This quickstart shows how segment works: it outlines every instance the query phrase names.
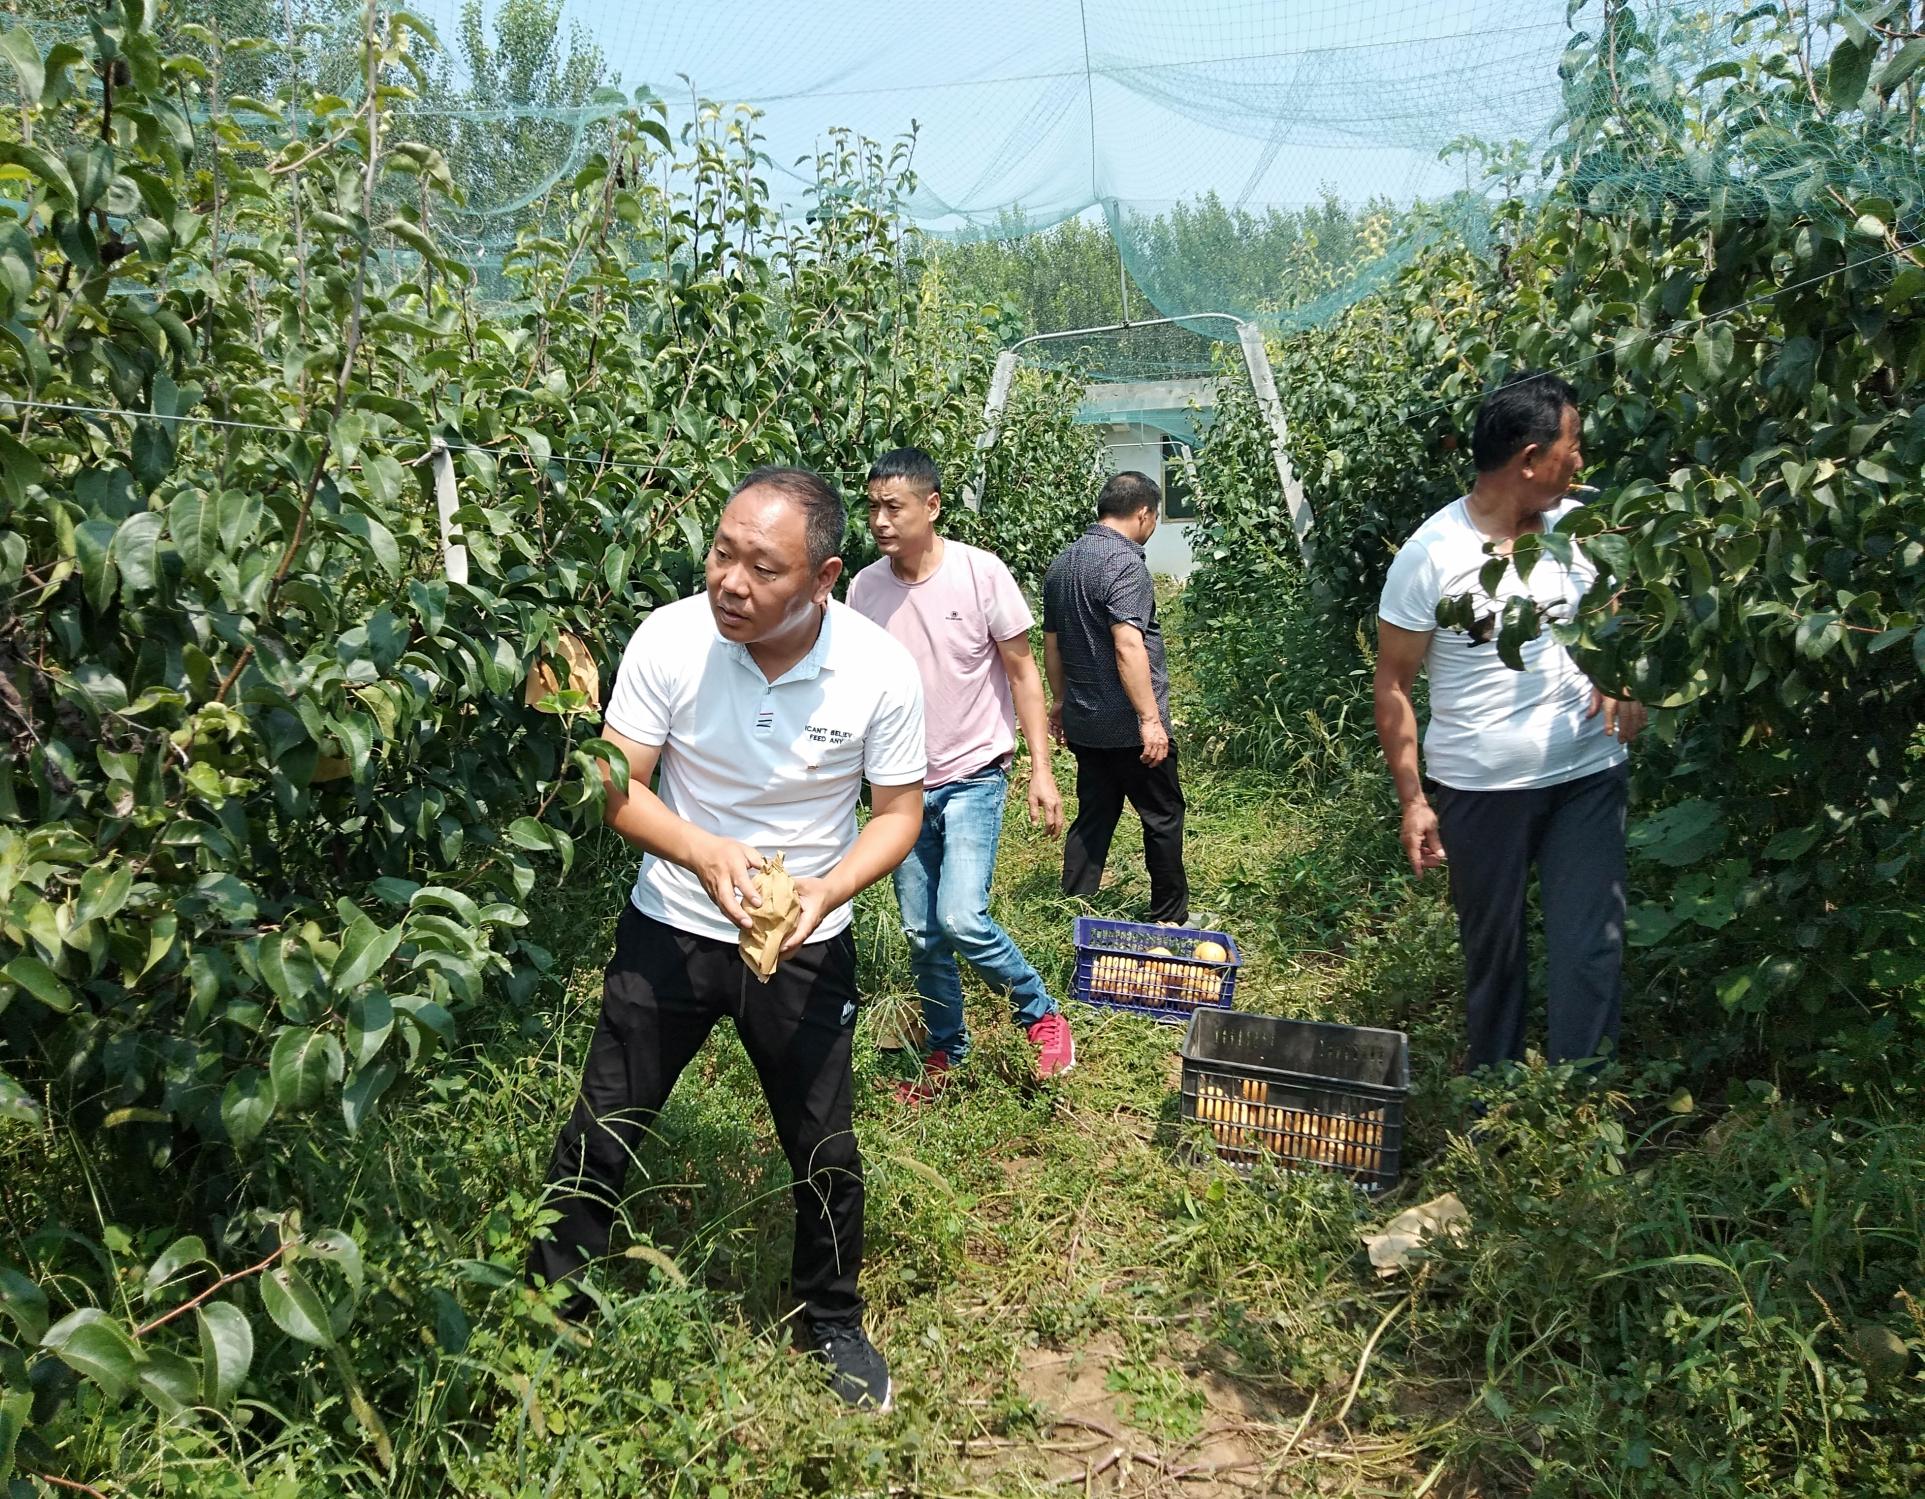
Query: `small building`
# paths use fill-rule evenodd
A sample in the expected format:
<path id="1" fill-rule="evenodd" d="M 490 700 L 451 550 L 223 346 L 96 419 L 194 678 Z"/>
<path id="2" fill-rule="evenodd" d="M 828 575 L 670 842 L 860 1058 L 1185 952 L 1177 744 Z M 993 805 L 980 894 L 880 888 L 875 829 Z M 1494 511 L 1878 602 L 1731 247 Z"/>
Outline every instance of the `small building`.
<path id="1" fill-rule="evenodd" d="M 1199 425 L 1214 406 L 1215 382 L 1209 378 L 1146 382 L 1093 382 L 1086 387 L 1077 420 L 1103 428 L 1105 435 L 1105 465 L 1108 473 L 1141 472 L 1158 482 L 1164 496 L 1160 525 L 1145 548 L 1151 573 L 1182 581 L 1192 570 L 1191 534 L 1195 517 L 1196 475 L 1194 451 L 1200 440 Z"/>

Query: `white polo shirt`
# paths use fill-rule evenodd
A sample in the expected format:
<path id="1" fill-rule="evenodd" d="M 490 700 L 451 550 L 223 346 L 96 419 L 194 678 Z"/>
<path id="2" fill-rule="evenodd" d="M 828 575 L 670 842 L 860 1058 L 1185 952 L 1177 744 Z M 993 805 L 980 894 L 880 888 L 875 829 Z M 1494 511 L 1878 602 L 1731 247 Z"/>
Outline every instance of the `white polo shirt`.
<path id="1" fill-rule="evenodd" d="M 1423 739 L 1424 767 L 1433 779 L 1455 789 L 1480 791 L 1534 788 L 1573 780 L 1620 764 L 1629 754 L 1606 729 L 1602 714 L 1590 716 L 1592 683 L 1547 626 L 1572 619 L 1597 570 L 1578 548 L 1569 567 L 1545 554 L 1525 581 L 1508 568 L 1494 596 L 1483 590 L 1480 573 L 1491 557 L 1461 498 L 1428 517 L 1394 557 L 1379 603 L 1379 618 L 1401 628 L 1430 635 L 1425 662 L 1430 685 L 1430 720 Z M 1546 615 L 1547 629 L 1521 646 L 1522 671 L 1511 670 L 1496 653 L 1496 626 L 1509 599 L 1529 595 Z M 1475 637 L 1462 630 L 1437 627 L 1437 603 L 1467 593 L 1473 595 L 1481 628 Z M 1555 530 L 1580 507 L 1567 499 L 1544 517 L 1546 531 Z"/>
<path id="2" fill-rule="evenodd" d="M 842 859 L 857 836 L 855 811 L 862 780 L 884 787 L 921 782 L 926 771 L 922 691 L 915 662 L 888 633 L 838 602 L 830 601 L 815 645 L 801 661 L 771 684 L 744 647 L 721 636 L 705 593 L 658 608 L 642 622 L 626 648 L 605 714 L 608 727 L 641 744 L 662 746 L 657 792 L 671 812 L 705 831 L 746 843 L 766 856 L 782 853 L 795 876 L 824 876 Z M 643 914 L 695 935 L 733 942 L 740 934 L 690 871 L 651 855 L 645 857 L 631 897 Z M 834 937 L 849 925 L 852 909 L 846 904 L 825 915 L 811 941 Z"/>

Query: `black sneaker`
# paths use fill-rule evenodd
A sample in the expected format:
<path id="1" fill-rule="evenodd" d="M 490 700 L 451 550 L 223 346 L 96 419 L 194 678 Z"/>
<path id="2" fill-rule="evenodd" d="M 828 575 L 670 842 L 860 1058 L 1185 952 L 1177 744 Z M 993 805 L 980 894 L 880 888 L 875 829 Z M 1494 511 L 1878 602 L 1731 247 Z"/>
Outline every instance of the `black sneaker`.
<path id="1" fill-rule="evenodd" d="M 871 1342 L 859 1323 L 851 1324 L 825 1324 L 813 1328 L 809 1351 L 829 1369 L 831 1390 L 850 1406 L 888 1412 L 892 1407 L 892 1386 L 886 1361 Z"/>

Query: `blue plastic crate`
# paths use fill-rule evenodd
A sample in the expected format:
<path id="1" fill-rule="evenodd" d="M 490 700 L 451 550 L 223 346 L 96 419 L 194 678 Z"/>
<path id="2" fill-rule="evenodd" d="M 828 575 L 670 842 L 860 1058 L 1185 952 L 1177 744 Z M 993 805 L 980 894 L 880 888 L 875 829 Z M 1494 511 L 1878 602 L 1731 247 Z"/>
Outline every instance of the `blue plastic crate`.
<path id="1" fill-rule="evenodd" d="M 1168 1024 L 1185 1024 L 1198 1009 L 1231 1008 L 1241 959 L 1236 942 L 1225 932 L 1084 917 L 1075 921 L 1076 963 L 1071 992 L 1074 998 L 1095 1006 L 1142 1015 Z M 1231 954 L 1227 963 L 1212 963 L 1194 958 L 1193 947 L 1206 940 L 1216 942 Z M 1168 949 L 1167 955 L 1152 952 L 1156 948 Z"/>

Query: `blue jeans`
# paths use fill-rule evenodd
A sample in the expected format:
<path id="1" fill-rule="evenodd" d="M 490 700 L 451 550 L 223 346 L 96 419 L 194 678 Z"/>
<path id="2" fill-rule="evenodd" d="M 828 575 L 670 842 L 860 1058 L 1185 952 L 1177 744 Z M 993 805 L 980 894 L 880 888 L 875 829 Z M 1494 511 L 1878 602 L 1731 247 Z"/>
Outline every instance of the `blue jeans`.
<path id="1" fill-rule="evenodd" d="M 926 1051 L 946 1053 L 953 1065 L 968 1051 L 968 1037 L 956 954 L 967 960 L 988 985 L 1007 994 L 1015 1021 L 1024 1027 L 1059 1009 L 1037 972 L 1006 933 L 988 915 L 988 895 L 1000 838 L 1008 775 L 998 768 L 926 792 L 921 833 L 913 849 L 893 875 L 927 1032 Z"/>

